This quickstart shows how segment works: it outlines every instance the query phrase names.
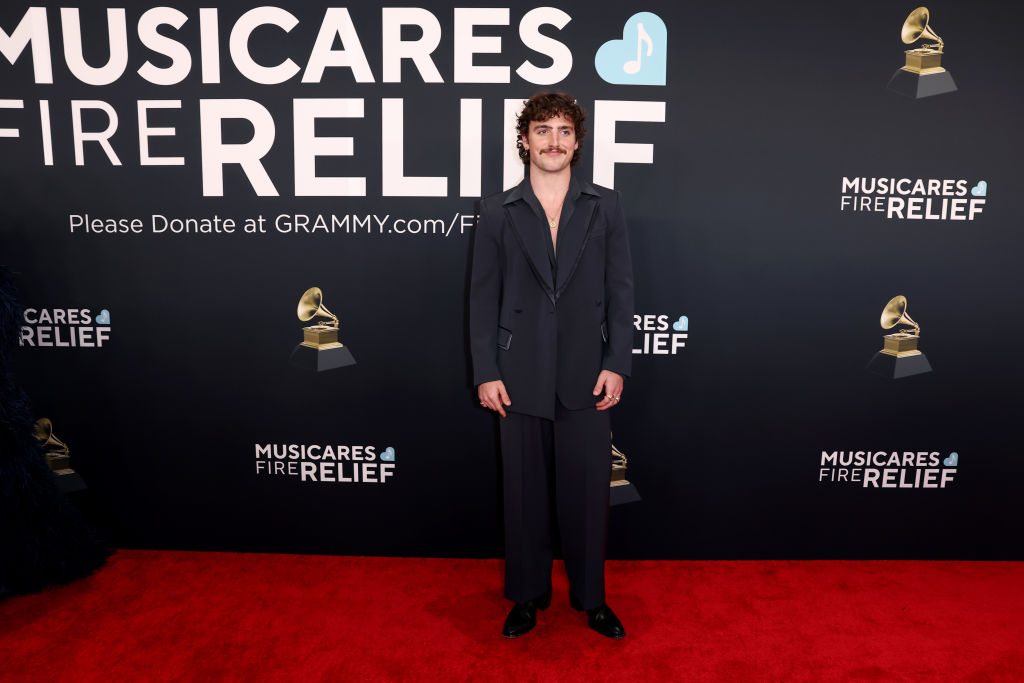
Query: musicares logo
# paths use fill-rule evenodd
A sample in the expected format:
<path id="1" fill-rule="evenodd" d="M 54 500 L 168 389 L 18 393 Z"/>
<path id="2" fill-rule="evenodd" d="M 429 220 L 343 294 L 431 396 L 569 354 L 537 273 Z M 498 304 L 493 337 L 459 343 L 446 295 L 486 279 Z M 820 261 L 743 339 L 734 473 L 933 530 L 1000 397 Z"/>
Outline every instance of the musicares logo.
<path id="1" fill-rule="evenodd" d="M 373 445 L 269 444 L 255 444 L 256 474 L 262 476 L 274 476 L 293 477 L 302 482 L 318 482 L 383 484 L 396 475 L 396 449 L 390 446 L 380 451 Z"/>
<path id="2" fill-rule="evenodd" d="M 93 317 L 90 309 L 47 309 L 25 308 L 19 340 L 19 346 L 26 347 L 100 348 L 110 339 L 111 315 L 107 309 L 103 309 Z"/>
<path id="3" fill-rule="evenodd" d="M 919 179 L 901 178 L 843 177 L 842 182 L 840 210 L 844 212 L 873 213 L 884 213 L 886 219 L 972 221 L 984 211 L 988 188 L 986 180 L 980 180 L 972 186 L 966 179 Z"/>
<path id="4" fill-rule="evenodd" d="M 665 314 L 635 314 L 634 319 L 634 329 L 640 336 L 631 352 L 635 355 L 676 355 L 679 350 L 685 348 L 688 337 L 688 316 L 682 315 L 677 317 Z"/>
<path id="5" fill-rule="evenodd" d="M 188 12 L 144 3 L 108 8 L 94 31 L 100 7 L 29 7 L 0 21 L 0 80 L 7 86 L 8 71 L 31 67 L 35 85 L 59 85 L 56 90 L 6 87 L 0 100 L 0 154 L 24 161 L 41 152 L 41 164 L 56 167 L 184 167 L 204 197 L 222 197 L 234 185 L 224 179 L 239 173 L 257 197 L 480 197 L 486 168 L 502 167 L 502 186 L 509 187 L 522 179 L 523 167 L 513 146 L 487 152 L 481 142 L 485 125 L 505 136 L 526 95 L 578 78 L 573 65 L 587 64 L 591 48 L 586 42 L 586 58 L 570 39 L 580 34 L 567 27 L 575 18 L 558 7 L 457 7 L 436 13 L 417 7 L 381 7 L 377 12 L 355 12 L 355 18 L 346 7 L 303 7 L 299 16 L 281 7 L 202 7 Z M 665 123 L 666 101 L 624 99 L 621 93 L 599 93 L 592 105 L 593 181 L 614 188 L 615 167 L 620 164 L 654 164 L 654 143 L 617 142 L 616 125 L 625 122 Z M 609 40 L 596 52 L 594 65 L 605 82 L 628 85 L 666 85 L 667 31 L 661 18 L 649 12 L 636 13 L 625 24 L 621 38 Z M 447 102 L 462 132 L 457 145 L 424 142 L 416 109 L 425 96 L 432 102 Z M 407 175 L 405 149 L 432 149 L 438 166 L 450 162 L 457 169 L 443 175 Z M 347 130 L 346 120 L 373 120 L 368 133 L 381 144 L 354 135 L 326 135 L 320 128 Z M 324 175 L 325 158 L 350 160 L 361 175 Z M 295 161 L 280 171 L 264 160 L 272 150 Z M 232 141 L 224 130 L 240 125 L 252 131 L 247 142 Z M 398 86 L 410 83 L 430 84 L 428 96 Z M 70 99 L 78 84 L 90 87 L 88 99 Z M 590 27 L 594 12 L 588 8 L 581 22 Z M 335 97 L 313 97 L 329 85 Z M 147 97 L 131 102 L 130 89 Z M 484 117 L 485 111 L 503 110 L 504 115 Z M 505 88 L 479 88 L 478 85 L 506 84 Z M 379 124 L 384 136 L 369 133 Z M 237 80 L 258 87 L 236 87 Z M 288 84 L 282 92 L 267 87 Z"/>
<path id="6" fill-rule="evenodd" d="M 945 488 L 955 480 L 959 456 L 957 452 L 952 452 L 944 460 L 938 451 L 823 451 L 820 459 L 819 482 L 856 485 L 863 488 L 873 488 L 926 489 Z"/>

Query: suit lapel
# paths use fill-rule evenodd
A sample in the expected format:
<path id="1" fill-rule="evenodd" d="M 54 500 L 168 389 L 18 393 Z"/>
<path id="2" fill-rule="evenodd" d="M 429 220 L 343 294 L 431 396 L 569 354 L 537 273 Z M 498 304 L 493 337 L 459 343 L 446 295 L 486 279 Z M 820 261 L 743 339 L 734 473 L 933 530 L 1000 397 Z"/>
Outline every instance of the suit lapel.
<path id="1" fill-rule="evenodd" d="M 585 193 L 579 196 L 575 203 L 575 207 L 567 223 L 559 231 L 556 256 L 557 266 L 557 280 L 554 295 L 558 296 L 571 279 L 578 264 L 593 222 L 592 220 L 597 204 L 596 198 Z"/>
<path id="2" fill-rule="evenodd" d="M 548 238 L 541 229 L 540 220 L 530 207 L 523 201 L 518 201 L 505 205 L 516 237 L 528 260 L 535 276 L 545 289 L 549 296 L 553 296 L 554 288 L 547 248 L 543 240 Z"/>

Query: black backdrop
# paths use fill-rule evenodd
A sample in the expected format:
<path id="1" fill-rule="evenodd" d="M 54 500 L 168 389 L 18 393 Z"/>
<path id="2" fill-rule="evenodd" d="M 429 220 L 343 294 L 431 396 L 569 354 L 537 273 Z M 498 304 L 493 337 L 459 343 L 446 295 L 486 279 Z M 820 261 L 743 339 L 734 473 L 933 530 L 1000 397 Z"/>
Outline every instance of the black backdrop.
<path id="1" fill-rule="evenodd" d="M 1021 412 L 1019 346 L 1021 202 L 1012 198 L 1021 181 L 1020 11 L 1015 4 L 931 4 L 932 25 L 947 43 L 943 59 L 959 90 L 914 100 L 885 89 L 904 57 L 898 32 L 912 5 L 870 1 L 841 6 L 792 2 L 649 3 L 668 30 L 665 86 L 609 84 L 595 70 L 594 53 L 609 39 L 637 40 L 622 5 L 566 1 L 567 25 L 540 29 L 572 50 L 572 71 L 553 85 L 532 84 L 515 73 L 521 62 L 552 63 L 519 40 L 518 23 L 534 5 L 510 7 L 508 25 L 475 27 L 475 35 L 501 37 L 501 54 L 477 54 L 474 64 L 511 66 L 508 83 L 454 83 L 455 20 L 452 7 L 420 3 L 439 20 L 441 39 L 432 56 L 444 83 L 426 83 L 410 61 L 403 62 L 401 83 L 382 83 L 382 12 L 370 3 L 347 7 L 375 81 L 357 83 L 349 68 L 329 67 L 319 83 L 255 84 L 238 73 L 228 52 L 230 26 L 255 4 L 219 4 L 220 83 L 203 83 L 199 71 L 198 4 L 175 5 L 189 19 L 179 30 L 160 28 L 193 52 L 193 68 L 180 84 L 154 86 L 135 73 L 143 62 L 170 63 L 140 44 L 136 26 L 147 6 L 127 9 L 127 70 L 107 86 L 81 83 L 66 66 L 58 6 L 45 8 L 54 83 L 35 83 L 31 47 L 0 63 L 0 98 L 22 103 L 0 108 L 0 128 L 18 128 L 20 137 L 0 137 L 0 261 L 14 267 L 26 307 L 109 312 L 109 339 L 99 348 L 23 345 L 17 376 L 71 450 L 73 463 L 113 522 L 118 542 L 127 546 L 352 554 L 490 556 L 500 554 L 500 509 L 495 422 L 474 402 L 465 343 L 465 285 L 472 228 L 459 229 L 478 197 L 460 197 L 460 147 L 480 149 L 482 195 L 501 190 L 506 131 L 502 102 L 548 88 L 570 90 L 593 115 L 596 100 L 664 103 L 664 121 L 618 122 L 615 142 L 652 144 L 653 162 L 617 164 L 613 182 L 626 202 L 636 274 L 636 312 L 690 323 L 674 354 L 639 354 L 612 426 L 643 502 L 613 508 L 609 554 L 619 558 L 1023 558 L 1017 421 Z M 275 121 L 276 138 L 262 161 L 280 196 L 260 196 L 237 165 L 225 167 L 223 196 L 204 196 L 199 99 L 257 101 Z M 843 178 L 938 179 L 988 184 L 981 212 L 971 220 L 908 220 L 842 207 Z M 319 176 L 365 176 L 365 197 L 297 197 L 294 190 L 293 99 L 361 98 L 364 116 L 318 120 L 316 136 L 352 136 L 355 154 L 318 159 Z M 257 445 L 362 446 L 395 453 L 393 476 L 381 484 L 321 482 L 257 471 Z M 931 452 L 954 477 L 942 488 L 884 488 L 820 480 L 823 454 L 837 452 Z M 319 285 L 358 364 L 324 373 L 300 373 L 287 363 L 302 330 L 294 310 L 301 292 Z M 881 345 L 880 309 L 896 294 L 906 295 L 933 372 L 897 380 L 873 376 L 864 367 Z M 258 28 L 249 44 L 255 60 L 269 67 L 291 57 L 303 70 L 325 14 L 294 2 L 295 29 Z M 123 165 L 112 165 L 97 142 L 84 143 L 84 165 L 75 165 L 71 101 L 103 100 L 118 113 L 119 127 L 109 141 Z M 383 196 L 381 136 L 402 143 L 407 176 L 447 176 L 446 197 Z M 268 218 L 266 234 L 151 234 L 149 216 Z M 281 235 L 272 227 L 275 215 L 390 216 L 384 230 Z M 152 155 L 185 157 L 185 166 L 140 166 L 137 100 L 180 100 L 180 108 L 151 111 L 150 126 L 175 126 L 176 137 L 152 138 Z M 85 60 L 96 67 L 109 57 L 104 7 L 80 8 Z M 83 234 L 69 229 L 69 214 L 142 218 L 144 234 Z M 454 219 L 450 235 L 397 233 L 395 218 Z M 38 101 L 49 101 L 54 163 L 45 165 Z M 405 129 L 381 125 L 384 98 L 404 99 Z M 482 137 L 460 119 L 460 99 L 482 100 Z M 29 6 L 0 7 L 1 36 L 14 32 Z M 597 148 L 610 150 L 592 127 L 579 173 L 590 177 Z M 225 141 L 245 143 L 255 126 L 238 120 L 224 122 Z M 107 116 L 87 110 L 83 128 L 103 131 Z"/>

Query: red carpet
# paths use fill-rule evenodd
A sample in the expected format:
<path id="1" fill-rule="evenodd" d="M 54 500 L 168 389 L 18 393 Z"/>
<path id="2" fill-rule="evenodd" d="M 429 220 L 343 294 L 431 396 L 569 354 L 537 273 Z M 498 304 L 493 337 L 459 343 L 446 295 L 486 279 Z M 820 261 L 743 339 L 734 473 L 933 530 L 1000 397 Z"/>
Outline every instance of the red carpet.
<path id="1" fill-rule="evenodd" d="M 534 631 L 513 642 L 499 636 L 508 603 L 501 597 L 502 563 L 494 560 L 368 558 L 122 550 L 97 575 L 67 587 L 0 602 L 0 681 L 285 681 L 435 680 L 795 681 L 854 680 L 911 681 L 1024 681 L 1024 563 L 926 562 L 608 562 L 609 602 L 626 625 L 627 639 L 613 642 L 590 631 L 568 604 L 564 571 L 556 566 L 555 597 Z"/>

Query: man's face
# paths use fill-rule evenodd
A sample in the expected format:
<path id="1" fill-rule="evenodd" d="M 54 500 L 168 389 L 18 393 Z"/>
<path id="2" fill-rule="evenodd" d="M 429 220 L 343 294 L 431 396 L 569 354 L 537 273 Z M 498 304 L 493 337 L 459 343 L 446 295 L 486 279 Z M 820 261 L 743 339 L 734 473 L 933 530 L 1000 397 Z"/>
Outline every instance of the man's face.
<path id="1" fill-rule="evenodd" d="M 544 121 L 530 121 L 528 135 L 522 136 L 522 143 L 529 153 L 531 166 L 547 172 L 559 172 L 569 167 L 575 151 L 578 147 L 573 123 L 563 116 L 557 116 Z"/>

